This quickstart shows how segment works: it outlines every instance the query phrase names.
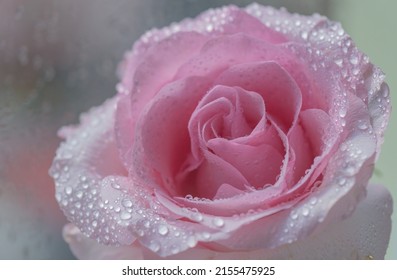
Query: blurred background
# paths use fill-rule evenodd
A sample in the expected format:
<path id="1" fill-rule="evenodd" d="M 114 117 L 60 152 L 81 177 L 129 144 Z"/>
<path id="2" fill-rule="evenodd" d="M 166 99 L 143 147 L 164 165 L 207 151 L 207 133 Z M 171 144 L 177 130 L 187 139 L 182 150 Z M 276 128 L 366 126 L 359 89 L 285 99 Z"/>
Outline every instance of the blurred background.
<path id="1" fill-rule="evenodd" d="M 67 0 L 0 0 L 0 259 L 64 259 L 73 258 L 61 235 L 61 230 L 66 221 L 54 200 L 54 185 L 47 173 L 60 140 L 56 136 L 57 130 L 63 125 L 77 123 L 79 114 L 93 106 L 100 105 L 105 99 L 114 95 L 117 81 L 116 68 L 124 53 L 142 33 L 153 27 L 161 27 L 189 16 L 194 16 L 206 9 L 227 4 L 247 5 L 252 1 L 192 0 Z M 397 101 L 397 63 L 395 53 L 397 42 L 394 24 L 394 12 L 397 8 L 397 1 L 380 0 L 376 1 L 330 0 L 275 0 L 256 2 L 277 7 L 285 6 L 289 11 L 305 14 L 320 13 L 335 21 L 340 21 L 345 29 L 353 38 L 360 49 L 369 55 L 372 61 L 384 70 L 391 90 L 394 107 Z M 385 184 L 392 192 L 397 202 L 397 177 L 395 169 L 396 148 L 392 145 L 397 142 L 397 118 L 394 110 L 381 156 L 377 164 L 377 173 L 372 180 Z M 386 258 L 397 259 L 397 215 L 395 210 L 392 238 Z"/>

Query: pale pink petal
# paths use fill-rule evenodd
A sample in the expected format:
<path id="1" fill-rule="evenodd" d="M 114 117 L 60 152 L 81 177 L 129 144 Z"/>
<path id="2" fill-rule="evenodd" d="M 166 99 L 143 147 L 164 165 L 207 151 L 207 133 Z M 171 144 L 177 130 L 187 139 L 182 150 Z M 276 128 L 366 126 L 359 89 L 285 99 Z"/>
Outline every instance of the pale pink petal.
<path id="1" fill-rule="evenodd" d="M 235 167 L 245 177 L 252 187 L 261 188 L 267 185 L 276 183 L 276 178 L 280 171 L 284 157 L 284 154 L 281 154 L 271 146 L 264 144 L 256 146 L 243 145 L 221 138 L 217 138 L 209 141 L 208 146 L 214 153 Z"/>
<path id="2" fill-rule="evenodd" d="M 197 169 L 189 174 L 185 180 L 181 182 L 181 187 L 184 195 L 191 195 L 203 198 L 208 198 L 212 199 L 218 191 L 218 189 L 221 185 L 226 184 L 232 186 L 238 190 L 245 190 L 249 183 L 240 170 L 235 167 L 223 158 L 208 151 L 203 151 L 204 160 Z"/>
<path id="3" fill-rule="evenodd" d="M 85 236 L 75 225 L 71 224 L 66 224 L 63 229 L 63 237 L 65 241 L 69 244 L 71 250 L 75 256 L 79 259 L 85 260 L 89 260 L 126 259 L 143 259 L 142 249 L 136 241 L 131 246 L 109 246 L 101 244 L 96 241 Z"/>
<path id="4" fill-rule="evenodd" d="M 201 49 L 199 54 L 193 57 L 180 67 L 175 78 L 180 78 L 193 75 L 204 76 L 210 75 L 214 77 L 230 67 L 236 64 L 263 61 L 272 61 L 277 63 L 284 68 L 290 73 L 290 68 L 297 68 L 292 72 L 300 71 L 304 71 L 294 55 L 283 45 L 274 45 L 253 37 L 239 33 L 235 33 L 237 34 L 220 36 L 213 39 L 208 40 Z M 251 50 L 248 53 L 247 49 Z"/>
<path id="5" fill-rule="evenodd" d="M 329 225 L 319 232 L 299 241 L 270 250 L 258 250 L 247 252 L 218 253 L 214 259 L 329 259 L 333 260 L 342 259 L 384 259 L 390 237 L 391 227 L 392 199 L 387 189 L 380 185 L 369 185 L 367 188 L 367 196 L 358 206 L 354 213 L 346 219 Z M 264 241 L 265 237 L 260 235 L 261 229 L 257 229 L 249 228 L 250 232 L 253 231 L 258 234 L 257 239 L 258 244 Z"/>
<path id="6" fill-rule="evenodd" d="M 311 167 L 313 163 L 314 158 L 314 152 L 310 146 L 309 139 L 306 135 L 306 131 L 299 125 L 295 125 L 290 131 L 288 138 L 289 142 L 291 146 L 291 163 L 293 166 L 293 170 L 287 174 L 286 178 L 290 186 L 294 186 L 303 176 L 311 171 Z"/>
<path id="7" fill-rule="evenodd" d="M 114 114 L 116 109 L 117 97 L 105 102 L 102 107 L 91 109 L 89 113 L 83 115 L 79 126 L 67 130 L 63 129 L 62 134 L 66 136 L 66 141 L 62 143 L 58 150 L 50 170 L 50 175 L 55 179 L 56 193 L 56 198 L 66 217 L 88 236 L 106 244 L 127 241 L 133 237 L 118 226 L 116 221 L 108 220 L 108 216 L 102 207 L 106 197 L 102 200 L 101 193 L 103 181 L 110 176 L 118 175 L 123 176 L 127 174 L 118 158 L 118 154 L 113 132 Z M 105 229 L 111 226 L 120 229 L 119 233 L 115 231 L 104 234 Z"/>
<path id="8" fill-rule="evenodd" d="M 279 125 L 285 132 L 296 122 L 301 106 L 301 93 L 299 87 L 290 75 L 279 65 L 274 62 L 254 62 L 256 63 L 241 64 L 231 67 L 219 76 L 214 83 L 229 86 L 238 86 L 243 88 L 248 91 L 252 91 L 257 93 L 262 96 L 268 113 Z"/>
<path id="9" fill-rule="evenodd" d="M 130 159 L 135 170 L 145 174 L 138 175 L 143 178 L 150 187 L 154 187 L 158 184 L 172 194 L 176 194 L 176 186 L 174 178 L 179 170 L 189 151 L 191 145 L 189 136 L 188 123 L 192 113 L 202 97 L 207 91 L 209 87 L 209 83 L 206 78 L 194 77 L 179 80 L 169 84 L 160 90 L 160 91 L 149 103 L 142 112 L 139 122 L 135 130 L 136 135 L 133 147 L 133 158 Z M 156 181 L 152 179 L 158 177 Z"/>
<path id="10" fill-rule="evenodd" d="M 358 206 L 353 215 L 345 220 L 337 222 L 317 233 L 303 240 L 272 249 L 234 252 L 218 252 L 198 246 L 178 254 L 168 257 L 172 259 L 383 259 L 385 255 L 391 230 L 392 199 L 389 192 L 383 187 L 379 185 L 369 185 L 367 197 Z M 83 259 L 141 259 L 143 254 L 144 259 L 159 259 L 158 255 L 154 254 L 139 246 L 136 242 L 129 246 L 113 247 L 98 244 L 83 235 L 72 224 L 64 227 L 64 236 L 76 257 Z M 260 236 L 262 230 L 258 230 L 258 243 L 264 242 L 264 236 Z"/>
<path id="11" fill-rule="evenodd" d="M 325 141 L 330 138 L 330 135 L 337 133 L 330 117 L 327 113 L 321 110 L 317 109 L 309 109 L 301 112 L 300 117 L 302 128 L 306 136 L 307 144 L 309 144 L 314 157 L 322 154 L 325 149 Z"/>
<path id="12" fill-rule="evenodd" d="M 206 36 L 193 32 L 179 33 L 171 36 L 165 40 L 154 45 L 142 54 L 141 62 L 137 67 L 133 66 L 131 70 L 126 69 L 123 74 L 123 80 L 121 85 L 123 94 L 128 94 L 129 98 L 125 97 L 120 100 L 123 104 L 118 105 L 120 111 L 116 120 L 116 127 L 119 127 L 116 134 L 117 140 L 120 143 L 119 148 L 121 154 L 130 156 L 132 152 L 131 149 L 136 132 L 135 127 L 140 115 L 145 107 L 164 85 L 172 79 L 180 65 L 199 50 L 206 40 Z M 127 169 L 131 166 L 132 159 L 125 156 L 123 156 L 124 163 Z M 124 130 L 120 128 L 125 128 L 127 121 L 130 127 Z M 169 60 L 170 56 L 174 59 Z"/>

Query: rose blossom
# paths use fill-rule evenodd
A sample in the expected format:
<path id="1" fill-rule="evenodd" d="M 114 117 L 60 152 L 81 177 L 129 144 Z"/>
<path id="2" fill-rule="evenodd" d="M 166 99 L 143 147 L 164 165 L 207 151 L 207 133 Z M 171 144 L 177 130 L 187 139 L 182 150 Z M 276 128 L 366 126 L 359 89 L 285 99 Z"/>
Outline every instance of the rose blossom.
<path id="1" fill-rule="evenodd" d="M 94 257 L 89 252 L 101 251 L 103 257 L 164 257 L 184 254 L 194 258 L 214 257 L 215 252 L 262 252 L 251 255 L 265 257 L 288 257 L 285 250 L 305 252 L 306 257 L 346 258 L 372 256 L 382 259 L 389 239 L 391 202 L 388 192 L 380 186 L 368 186 L 390 112 L 388 89 L 381 70 L 369 62 L 369 58 L 358 50 L 340 26 L 318 15 L 307 17 L 253 4 L 243 10 L 232 6 L 207 11 L 195 19 L 188 19 L 160 30 L 153 30 L 145 34 L 126 55 L 120 67 L 121 82 L 116 96 L 82 116 L 80 125 L 61 129 L 60 136 L 66 139 L 59 148 L 50 172 L 56 183 L 56 197 L 64 213 L 73 224 L 65 227 L 65 237 L 79 257 Z M 370 254 L 362 243 L 352 241 L 352 236 L 373 225 L 373 221 L 381 221 L 382 231 L 373 243 L 377 245 Z M 351 244 L 342 247 L 357 253 L 323 255 L 315 254 L 327 239 Z M 378 201 L 385 203 L 381 211 L 371 211 L 370 221 L 357 223 L 368 211 L 363 205 L 374 208 Z M 104 247 L 82 236 L 80 232 L 104 245 L 122 245 L 118 248 Z M 370 195 L 360 205 L 361 212 L 354 213 L 359 202 L 365 198 L 367 190 Z M 236 253 L 243 258 L 251 253 Z"/>

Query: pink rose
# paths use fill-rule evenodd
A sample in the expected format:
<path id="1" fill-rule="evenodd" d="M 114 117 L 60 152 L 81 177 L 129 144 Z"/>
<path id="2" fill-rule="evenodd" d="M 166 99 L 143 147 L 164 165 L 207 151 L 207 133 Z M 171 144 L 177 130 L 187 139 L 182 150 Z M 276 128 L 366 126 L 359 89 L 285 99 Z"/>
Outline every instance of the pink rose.
<path id="1" fill-rule="evenodd" d="M 121 82 L 116 96 L 82 116 L 80 125 L 61 129 L 60 135 L 67 140 L 59 147 L 50 172 L 56 183 L 56 197 L 65 214 L 73 224 L 65 227 L 65 237 L 76 254 L 84 259 L 99 256 L 106 258 L 177 257 L 205 258 L 214 257 L 287 257 L 288 247 L 300 258 L 384 257 L 389 237 L 391 203 L 389 193 L 381 186 L 367 186 L 380 148 L 390 112 L 388 89 L 381 70 L 369 62 L 369 58 L 359 51 L 339 25 L 317 15 L 308 17 L 254 4 L 242 10 L 233 6 L 207 11 L 195 19 L 188 19 L 160 30 L 153 30 L 145 34 L 126 55 L 120 69 Z M 349 242 L 365 228 L 373 225 L 375 220 L 379 222 L 379 233 L 369 235 L 377 246 L 367 252 L 363 241 Z M 322 248 L 334 246 L 337 240 L 350 244 L 334 248 L 348 248 L 330 255 L 315 254 Z M 121 245 L 117 248 L 98 245 L 79 233 L 106 245 Z M 384 207 L 371 213 L 377 202 L 384 202 Z M 355 212 L 357 205 L 365 198 L 367 190 L 370 195 Z M 361 223 L 364 212 L 370 219 Z"/>

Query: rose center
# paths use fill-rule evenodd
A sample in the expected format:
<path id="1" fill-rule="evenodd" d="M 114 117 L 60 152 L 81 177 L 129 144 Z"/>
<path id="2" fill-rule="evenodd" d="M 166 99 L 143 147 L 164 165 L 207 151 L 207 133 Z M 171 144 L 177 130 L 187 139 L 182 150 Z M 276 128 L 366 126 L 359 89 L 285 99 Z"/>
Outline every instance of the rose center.
<path id="1" fill-rule="evenodd" d="M 265 104 L 262 95 L 236 87 L 216 86 L 209 91 L 200 102 L 192 115 L 188 126 L 191 142 L 191 153 L 184 162 L 176 178 L 177 186 L 181 193 L 213 199 L 233 196 L 253 188 L 257 189 L 274 183 L 279 172 L 283 157 L 283 153 L 262 139 L 266 134 L 274 130 L 266 118 Z"/>

